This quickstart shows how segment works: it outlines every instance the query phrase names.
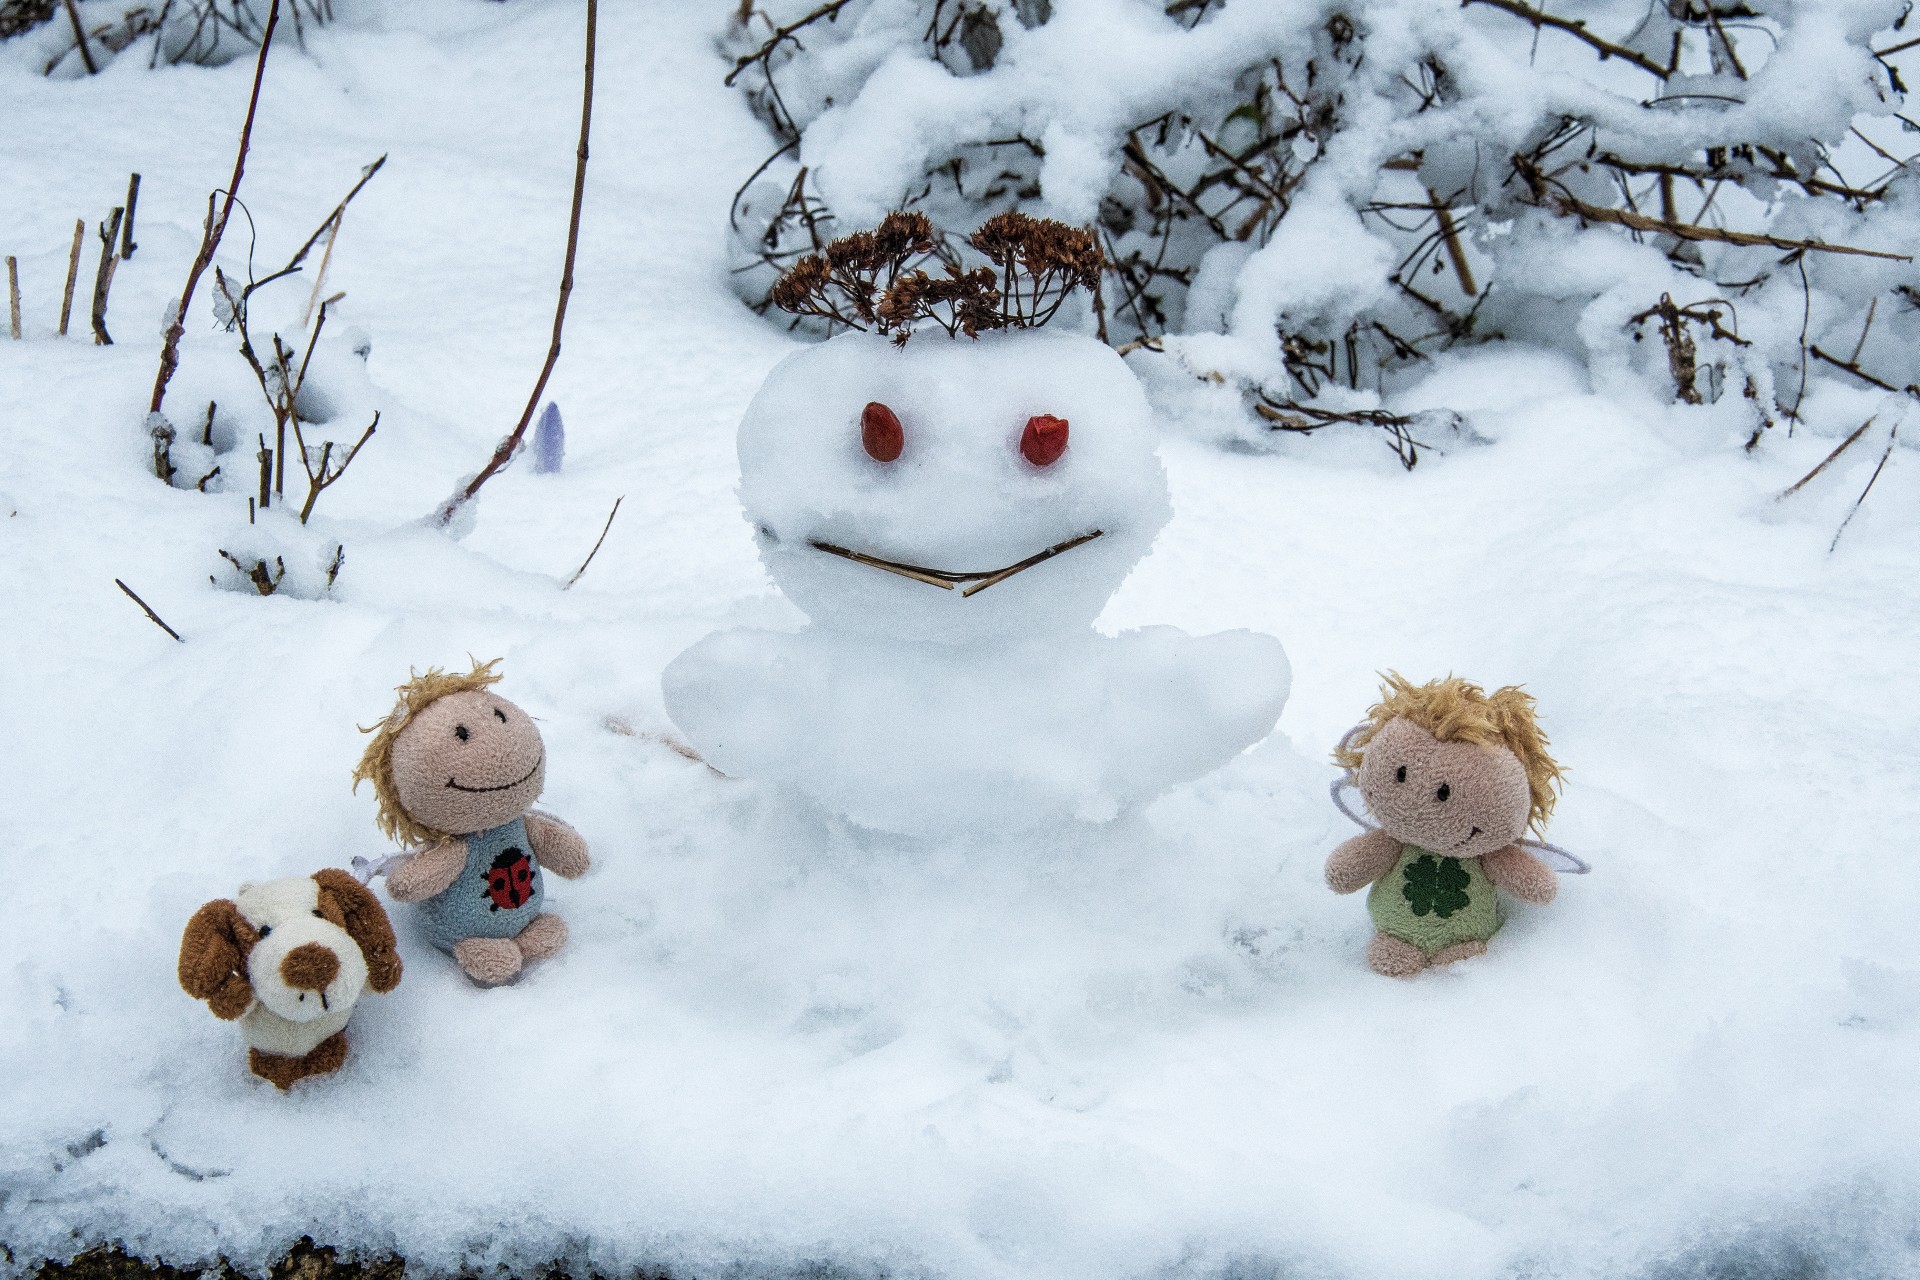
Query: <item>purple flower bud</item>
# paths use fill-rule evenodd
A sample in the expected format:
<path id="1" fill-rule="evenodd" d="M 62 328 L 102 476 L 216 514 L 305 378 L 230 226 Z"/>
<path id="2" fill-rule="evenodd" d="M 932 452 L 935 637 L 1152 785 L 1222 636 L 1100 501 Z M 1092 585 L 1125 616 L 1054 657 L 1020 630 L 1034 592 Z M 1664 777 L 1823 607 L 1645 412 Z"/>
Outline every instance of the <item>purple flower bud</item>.
<path id="1" fill-rule="evenodd" d="M 536 424 L 533 441 L 534 471 L 541 474 L 553 474 L 561 471 L 565 446 L 565 432 L 560 412 L 555 402 L 548 402 Z"/>

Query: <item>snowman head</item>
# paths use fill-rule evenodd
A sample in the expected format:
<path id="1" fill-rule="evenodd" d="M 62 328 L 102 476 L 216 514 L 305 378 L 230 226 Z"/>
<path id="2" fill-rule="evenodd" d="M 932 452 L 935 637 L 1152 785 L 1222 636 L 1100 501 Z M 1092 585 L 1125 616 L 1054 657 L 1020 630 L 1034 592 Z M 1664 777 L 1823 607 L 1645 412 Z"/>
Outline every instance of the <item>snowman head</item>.
<path id="1" fill-rule="evenodd" d="M 1034 328 L 1011 328 L 968 337 L 925 332 L 902 345 L 873 333 L 847 333 L 791 356 L 773 371 L 747 411 L 738 436 L 742 501 L 769 571 L 781 589 L 822 628 L 863 636 L 960 644 L 1088 627 L 1170 516 L 1170 501 L 1144 393 L 1120 357 L 1092 338 Z"/>

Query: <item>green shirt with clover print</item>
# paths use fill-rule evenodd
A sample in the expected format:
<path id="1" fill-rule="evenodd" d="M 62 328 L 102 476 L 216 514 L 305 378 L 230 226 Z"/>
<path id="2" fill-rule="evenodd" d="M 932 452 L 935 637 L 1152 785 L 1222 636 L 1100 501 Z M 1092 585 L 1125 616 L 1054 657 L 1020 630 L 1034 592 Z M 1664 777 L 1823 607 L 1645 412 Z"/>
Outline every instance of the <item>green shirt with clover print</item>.
<path id="1" fill-rule="evenodd" d="M 1438 855 L 1414 845 L 1406 844 L 1392 869 L 1375 883 L 1368 897 L 1368 909 L 1377 930 L 1411 943 L 1430 956 L 1444 948 L 1461 942 L 1489 940 L 1504 923 L 1495 887 L 1481 868 L 1478 858 L 1460 859 Z"/>

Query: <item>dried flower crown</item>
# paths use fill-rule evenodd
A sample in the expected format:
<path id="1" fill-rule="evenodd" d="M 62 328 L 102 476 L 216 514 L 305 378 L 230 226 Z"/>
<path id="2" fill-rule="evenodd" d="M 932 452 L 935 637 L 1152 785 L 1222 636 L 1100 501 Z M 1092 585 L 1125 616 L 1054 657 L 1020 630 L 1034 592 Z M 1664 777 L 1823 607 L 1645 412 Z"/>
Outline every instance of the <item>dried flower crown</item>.
<path id="1" fill-rule="evenodd" d="M 1052 220 L 1007 211 L 988 220 L 965 242 L 993 264 L 969 268 L 923 213 L 894 211 L 873 230 L 831 240 L 822 253 L 805 256 L 782 276 L 769 294 L 774 304 L 797 316 L 811 316 L 854 329 L 882 333 L 903 346 L 921 321 L 936 323 L 950 335 L 1013 328 L 1037 328 L 1051 321 L 1076 286 L 1097 292 L 1103 259 L 1092 233 Z M 930 274 L 926 266 L 936 265 L 942 274 Z"/>

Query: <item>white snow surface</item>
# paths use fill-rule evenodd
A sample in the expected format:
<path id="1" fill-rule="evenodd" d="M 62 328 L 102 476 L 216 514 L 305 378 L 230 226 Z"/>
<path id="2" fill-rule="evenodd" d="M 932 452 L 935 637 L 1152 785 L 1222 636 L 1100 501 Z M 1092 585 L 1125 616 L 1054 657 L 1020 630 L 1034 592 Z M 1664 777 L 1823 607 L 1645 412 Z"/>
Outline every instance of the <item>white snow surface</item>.
<path id="1" fill-rule="evenodd" d="M 562 472 L 516 467 L 487 486 L 460 541 L 417 524 L 512 424 L 546 347 L 576 131 L 579 8 L 559 1 L 364 3 L 271 62 L 244 188 L 264 272 L 278 266 L 375 155 L 392 158 L 349 213 L 332 264 L 340 345 L 314 367 L 347 435 L 377 406 L 381 430 L 290 548 L 345 543 L 340 583 L 325 599 L 235 591 L 216 552 L 246 535 L 252 442 L 266 415 L 203 284 L 167 409 L 180 426 L 212 398 L 235 484 L 206 494 L 157 483 L 143 424 L 162 320 L 186 273 L 209 189 L 226 181 L 251 65 L 156 70 L 125 56 L 92 79 L 45 81 L 31 54 L 0 47 L 0 241 L 20 259 L 27 340 L 0 340 L 0 707 L 11 876 L 0 902 L 0 1271 L 14 1276 L 107 1239 L 169 1262 L 260 1266 L 303 1234 L 438 1273 L 562 1262 L 578 1273 L 1429 1277 L 1911 1275 L 1920 1187 L 1915 877 L 1919 476 L 1899 449 L 1831 554 L 1828 544 L 1881 452 L 1859 447 L 1779 501 L 1876 403 L 1814 376 L 1805 432 L 1774 431 L 1750 454 L 1738 406 L 1672 407 L 1520 344 L 1449 356 L 1392 407 L 1458 409 L 1490 443 L 1401 468 L 1365 433 L 1323 432 L 1257 457 L 1204 443 L 1221 387 L 1157 389 L 1174 517 L 1099 621 L 1285 636 L 1295 691 L 1273 737 L 1118 825 L 1045 840 L 954 840 L 902 856 L 669 750 L 658 682 L 668 659 L 716 628 L 800 624 L 765 576 L 737 502 L 733 432 L 761 380 L 796 344 L 735 302 L 724 275 L 727 200 L 767 150 L 712 45 L 731 2 L 602 5 L 600 86 L 577 285 L 553 393 L 569 424 Z M 573 941 L 510 988 L 480 992 L 403 925 L 403 983 L 355 1009 L 347 1068 L 284 1096 L 246 1074 L 240 1037 L 176 987 L 179 931 L 202 901 L 383 848 L 347 773 L 407 668 L 460 663 L 504 656 L 505 694 L 541 718 L 552 766 L 544 803 L 587 835 L 596 869 L 554 891 Z M 1327 749 L 1365 709 L 1382 668 L 1528 686 L 1573 779 L 1549 834 L 1596 864 L 1546 909 L 1520 909 L 1484 958 L 1401 985 L 1364 969 L 1365 910 L 1324 890 L 1321 860 L 1352 828 L 1326 803 Z M 114 278 L 111 348 L 51 336 L 72 223 L 117 203 L 140 169 L 139 249 Z M 627 501 L 587 575 L 563 592 L 616 495 Z M 122 577 L 186 638 L 169 640 L 112 583 Z M 236 222 L 220 261 L 242 271 L 248 228 Z M 299 318 L 308 276 L 273 303 Z"/>

